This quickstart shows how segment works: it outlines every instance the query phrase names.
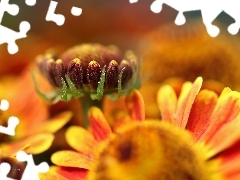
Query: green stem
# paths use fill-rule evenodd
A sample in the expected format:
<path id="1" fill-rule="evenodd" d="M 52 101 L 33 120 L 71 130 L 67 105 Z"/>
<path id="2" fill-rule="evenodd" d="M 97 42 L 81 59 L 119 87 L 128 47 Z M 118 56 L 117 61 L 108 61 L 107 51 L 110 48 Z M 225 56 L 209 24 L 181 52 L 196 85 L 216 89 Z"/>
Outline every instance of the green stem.
<path id="1" fill-rule="evenodd" d="M 103 99 L 103 98 L 100 100 L 92 100 L 89 94 L 85 94 L 83 97 L 79 98 L 82 106 L 83 114 L 83 125 L 86 129 L 89 125 L 88 114 L 89 109 L 93 106 L 97 107 L 101 109 L 102 109 Z"/>

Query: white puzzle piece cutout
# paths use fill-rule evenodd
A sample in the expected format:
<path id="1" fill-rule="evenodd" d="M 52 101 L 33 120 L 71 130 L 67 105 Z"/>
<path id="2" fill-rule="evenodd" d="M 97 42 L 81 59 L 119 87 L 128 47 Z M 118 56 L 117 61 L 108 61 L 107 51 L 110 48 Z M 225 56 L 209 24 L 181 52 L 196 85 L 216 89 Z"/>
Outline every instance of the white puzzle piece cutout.
<path id="1" fill-rule="evenodd" d="M 16 54 L 14 53 L 18 52 L 18 46 L 17 46 L 15 41 L 26 37 L 26 33 L 30 30 L 30 25 L 28 22 L 24 21 L 21 22 L 19 26 L 19 32 L 14 31 L 11 29 L 1 25 L 2 19 L 4 15 L 5 12 L 8 12 L 10 15 L 15 16 L 19 13 L 19 7 L 15 4 L 9 4 L 9 0 L 1 0 L 0 3 L 0 44 L 7 43 L 8 45 L 8 52 L 11 54 Z M 31 6 L 35 5 L 36 1 L 37 0 L 26 0 L 25 2 L 26 4 Z"/>
<path id="2" fill-rule="evenodd" d="M 4 162 L 2 163 L 0 163 L 0 180 L 15 180 L 17 179 L 13 179 L 8 177 L 7 176 L 10 171 L 11 167 L 8 163 Z"/>
<path id="3" fill-rule="evenodd" d="M 45 162 L 40 163 L 39 165 L 35 165 L 33 158 L 34 157 L 30 154 L 28 154 L 23 151 L 19 151 L 16 155 L 17 160 L 21 162 L 27 162 L 27 164 L 23 173 L 21 180 L 39 180 L 39 178 L 38 174 L 40 173 L 44 173 L 48 171 L 49 171 L 49 165 Z"/>
<path id="4" fill-rule="evenodd" d="M 58 2 L 54 1 L 51 0 L 50 3 L 47 13 L 46 17 L 46 21 L 51 21 L 55 22 L 58 26 L 62 26 L 64 24 L 65 20 L 65 16 L 61 14 L 56 14 L 55 11 L 58 4 Z M 82 9 L 74 6 L 71 9 L 71 14 L 74 16 L 80 16 L 82 13 Z"/>
<path id="5" fill-rule="evenodd" d="M 16 127 L 19 123 L 19 119 L 15 116 L 11 116 L 10 118 L 9 116 L 8 122 L 8 126 L 6 127 L 0 125 L 0 133 L 2 133 L 8 135 L 14 136 L 15 134 L 15 129 Z M 5 111 L 8 110 L 9 106 L 9 102 L 5 99 L 2 99 L 0 103 L 0 109 L 1 111 Z"/>
<path id="6" fill-rule="evenodd" d="M 178 14 L 175 20 L 175 24 L 177 25 L 181 25 L 185 24 L 186 20 L 186 19 L 183 13 L 185 12 L 192 11 L 201 10 L 202 18 L 207 31 L 210 36 L 215 37 L 219 34 L 220 30 L 218 27 L 212 24 L 219 14 L 224 11 L 226 13 L 230 16 L 235 20 L 235 22 L 229 25 L 228 30 L 229 33 L 233 35 L 237 34 L 240 28 L 240 1 L 238 0 L 184 0 L 156 0 L 151 4 L 150 8 L 152 12 L 156 13 L 160 13 L 162 9 L 162 5 L 165 4 L 169 6 L 178 11 Z M 138 2 L 138 0 L 129 0 L 130 3 L 134 3 Z"/>

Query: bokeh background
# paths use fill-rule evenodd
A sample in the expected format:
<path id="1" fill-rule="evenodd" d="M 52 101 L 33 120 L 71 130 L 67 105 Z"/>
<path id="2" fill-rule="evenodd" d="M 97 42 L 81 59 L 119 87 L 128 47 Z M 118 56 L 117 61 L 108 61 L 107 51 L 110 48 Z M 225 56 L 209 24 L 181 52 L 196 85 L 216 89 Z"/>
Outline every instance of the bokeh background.
<path id="1" fill-rule="evenodd" d="M 50 0 L 38 0 L 35 6 L 31 7 L 27 6 L 23 0 L 9 0 L 10 3 L 18 4 L 20 8 L 20 13 L 16 16 L 11 16 L 6 11 L 1 24 L 18 32 L 19 25 L 22 20 L 28 21 L 32 26 L 26 38 L 15 41 L 19 47 L 19 51 L 12 55 L 7 52 L 7 44 L 0 44 L 0 99 L 8 95 L 7 89 L 16 89 L 11 95 L 13 109 L 12 114 L 16 115 L 20 115 L 24 114 L 28 122 L 43 118 L 51 117 L 56 114 L 67 109 L 74 110 L 73 120 L 69 123 L 76 124 L 82 114 L 80 105 L 78 101 L 73 101 L 69 103 L 60 103 L 54 106 L 48 105 L 37 96 L 34 89 L 30 74 L 31 66 L 28 64 L 33 64 L 36 56 L 43 53 L 49 49 L 57 49 L 60 53 L 64 51 L 68 48 L 76 44 L 94 42 L 106 45 L 113 44 L 117 45 L 123 52 L 128 49 L 134 50 L 139 58 L 142 60 L 143 69 L 148 69 L 151 73 L 151 69 L 157 69 L 158 65 L 157 61 L 161 62 L 161 58 L 157 55 L 154 63 L 151 67 L 151 59 L 144 58 L 143 54 L 147 54 L 149 46 L 148 42 L 154 41 L 150 36 L 150 41 L 146 41 L 150 34 L 160 28 L 168 27 L 167 33 L 159 31 L 160 35 L 156 39 L 163 48 L 165 44 L 169 45 L 170 49 L 166 49 L 166 54 L 171 55 L 173 46 L 180 47 L 186 42 L 186 47 L 179 51 L 187 50 L 192 47 L 192 54 L 201 53 L 206 46 L 216 54 L 220 53 L 219 57 L 221 57 L 221 51 L 227 47 L 233 50 L 229 52 L 239 52 L 239 32 L 236 36 L 230 35 L 227 31 L 227 26 L 235 21 L 223 11 L 212 24 L 218 24 L 221 28 L 220 35 L 215 38 L 211 38 L 207 33 L 201 19 L 201 11 L 189 12 L 183 13 L 186 17 L 186 24 L 182 26 L 175 25 L 174 22 L 178 12 L 167 5 L 163 5 L 161 13 L 155 14 L 150 10 L 150 6 L 153 0 L 140 0 L 136 3 L 130 5 L 129 0 L 55 0 L 59 3 L 54 13 L 65 15 L 65 22 L 62 26 L 58 26 L 55 22 L 49 22 L 45 20 L 50 2 Z M 142 90 L 146 103 L 146 115 L 150 114 L 158 118 L 160 114 L 156 104 L 156 92 L 162 79 L 154 78 L 148 83 L 148 72 L 144 72 L 143 82 L 152 86 L 145 85 Z M 49 159 L 51 153 L 67 145 L 63 143 L 64 135 L 64 131 L 60 131 L 56 136 L 55 145 L 45 156 Z M 35 103 L 39 101 L 44 104 L 44 114 L 38 106 L 34 109 L 43 117 L 36 117 L 33 110 L 32 116 L 28 116 Z M 73 16 L 70 11 L 73 6 L 82 8 L 82 14 L 79 16 Z M 195 25 L 193 36 L 191 36 L 191 30 L 186 32 L 187 36 L 184 35 L 185 29 L 191 28 Z M 8 87 L 1 91 L 1 85 L 7 81 Z M 21 81 L 21 76 L 26 77 L 26 82 L 21 82 L 16 85 L 16 81 Z M 234 54 L 234 60 L 238 59 L 240 54 Z M 27 102 L 30 98 L 35 100 L 32 104 Z M 153 42 L 153 46 L 157 48 L 158 42 Z M 179 35 L 183 35 L 182 38 L 175 38 Z M 219 45 L 221 49 L 214 50 Z M 40 161 L 44 157 L 40 155 Z M 225 76 L 230 76 L 227 72 Z M 229 73 L 232 70 L 228 69 Z M 236 76 L 237 81 L 239 76 Z"/>
<path id="2" fill-rule="evenodd" d="M 61 26 L 56 25 L 54 22 L 47 22 L 45 19 L 50 1 L 51 0 L 46 0 L 42 1 L 38 0 L 35 6 L 31 7 L 27 6 L 23 0 L 11 0 L 8 2 L 18 4 L 20 8 L 20 13 L 16 16 L 12 16 L 5 12 L 2 23 L 2 25 L 18 31 L 19 23 L 24 20 L 28 21 L 31 25 L 31 29 L 28 33 L 26 38 L 17 41 L 19 48 L 19 52 L 13 55 L 8 54 L 7 49 L 7 44 L 0 45 L 0 75 L 7 73 L 19 73 L 24 65 L 29 61 L 33 60 L 37 54 L 43 53 L 46 49 L 54 47 L 68 47 L 75 44 L 86 42 L 98 42 L 104 44 L 115 44 L 124 50 L 129 48 L 134 50 L 138 48 L 138 44 L 144 35 L 158 27 L 166 25 L 167 23 L 174 24 L 174 20 L 178 12 L 165 4 L 161 13 L 155 14 L 150 10 L 150 6 L 153 0 L 140 0 L 136 3 L 130 4 L 128 0 L 106 0 L 102 1 L 96 0 L 90 0 L 86 1 L 82 0 L 70 0 L 66 1 L 62 0 L 58 0 L 58 5 L 55 12 L 65 16 L 65 23 Z M 223 12 L 217 17 L 216 22 L 220 22 L 223 26 L 220 36 L 225 32 L 228 25 L 235 21 Z M 199 19 L 201 21 L 201 11 L 196 11 L 194 12 L 187 12 L 185 13 L 187 20 L 186 24 L 189 24 L 191 20 Z M 72 6 L 74 6 L 82 8 L 82 15 L 74 17 L 70 12 Z M 137 54 L 141 57 L 141 51 Z"/>

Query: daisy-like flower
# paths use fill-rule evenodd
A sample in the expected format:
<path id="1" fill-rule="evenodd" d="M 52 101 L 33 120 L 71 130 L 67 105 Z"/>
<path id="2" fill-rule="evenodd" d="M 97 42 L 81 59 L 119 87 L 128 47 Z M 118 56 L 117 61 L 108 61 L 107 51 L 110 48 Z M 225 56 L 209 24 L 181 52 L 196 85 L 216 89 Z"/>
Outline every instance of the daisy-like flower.
<path id="1" fill-rule="evenodd" d="M 219 97 L 215 92 L 205 89 L 201 90 L 202 78 L 197 78 L 193 84 L 189 82 L 184 83 L 179 97 L 177 97 L 172 87 L 167 85 L 160 88 L 158 92 L 158 103 L 163 121 L 167 121 L 174 125 L 178 126 L 191 132 L 194 139 L 194 143 L 201 144 L 208 149 L 205 153 L 206 161 L 212 161 L 216 160 L 219 164 L 215 168 L 215 172 L 221 175 L 222 179 L 240 179 L 239 159 L 240 157 L 239 145 L 240 133 L 239 129 L 240 125 L 240 93 L 227 88 L 224 89 Z"/>
<path id="2" fill-rule="evenodd" d="M 126 98 L 126 102 L 127 112 L 120 110 L 114 115 L 118 117 L 115 122 L 111 122 L 111 127 L 104 115 L 100 109 L 96 107 L 89 108 L 88 116 L 90 127 L 87 131 L 84 127 L 76 126 L 72 126 L 67 129 L 65 136 L 68 143 L 72 149 L 68 150 L 62 150 L 57 152 L 52 155 L 51 159 L 53 163 L 57 165 L 52 167 L 48 173 L 41 175 L 41 179 L 68 179 L 75 180 L 86 179 L 89 170 L 91 171 L 94 165 L 98 160 L 98 152 L 102 145 L 116 132 L 113 132 L 126 124 L 136 121 L 142 121 L 144 118 L 144 108 L 143 101 L 138 91 L 134 90 Z"/>
<path id="3" fill-rule="evenodd" d="M 101 148 L 98 155 L 98 161 L 94 165 L 93 170 L 89 171 L 88 176 L 89 180 L 107 179 L 112 180 L 128 179 L 135 180 L 156 179 L 183 180 L 187 179 L 206 180 L 236 180 L 240 178 L 239 160 L 240 156 L 239 144 L 240 134 L 239 130 L 240 122 L 240 103 L 240 93 L 232 91 L 228 88 L 225 88 L 219 97 L 215 92 L 208 90 L 201 90 L 202 78 L 198 78 L 194 83 L 187 82 L 183 84 L 182 90 L 178 99 L 172 87 L 167 85 L 162 87 L 158 93 L 158 103 L 162 113 L 163 121 L 153 120 L 149 119 L 145 121 L 125 125 L 112 136 L 108 140 Z"/>

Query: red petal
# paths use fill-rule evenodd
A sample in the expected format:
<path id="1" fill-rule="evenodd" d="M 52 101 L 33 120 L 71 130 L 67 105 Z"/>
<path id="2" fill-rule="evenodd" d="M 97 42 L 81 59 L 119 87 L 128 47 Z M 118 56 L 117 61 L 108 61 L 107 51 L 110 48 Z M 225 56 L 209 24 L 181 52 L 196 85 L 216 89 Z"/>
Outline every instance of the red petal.
<path id="1" fill-rule="evenodd" d="M 129 113 L 131 116 L 133 120 L 137 120 L 141 121 L 145 119 L 145 113 L 144 102 L 142 97 L 139 91 L 137 90 L 133 90 L 126 98 L 125 100 L 127 109 L 128 109 Z"/>
<path id="2" fill-rule="evenodd" d="M 240 94 L 237 92 L 230 92 L 224 97 L 226 98 L 221 98 L 221 101 L 219 101 L 215 108 L 210 120 L 210 124 L 206 130 L 201 137 L 200 140 L 205 141 L 206 143 L 210 142 L 212 137 L 219 131 L 219 129 L 226 125 L 226 123 L 227 123 L 234 120 L 239 114 L 240 110 Z M 236 127 L 234 128 L 238 128 L 240 127 Z"/>
<path id="3" fill-rule="evenodd" d="M 240 140 L 238 140 L 235 144 L 228 149 L 226 150 L 217 157 L 218 158 L 221 160 L 221 165 L 219 169 L 219 171 L 225 175 L 226 179 L 231 180 L 239 180 L 240 178 L 240 168 L 239 170 L 240 164 Z"/>
<path id="4" fill-rule="evenodd" d="M 79 168 L 67 167 L 59 167 L 57 170 L 58 173 L 67 178 L 70 180 L 86 180 L 87 178 L 87 174 L 88 170 Z"/>
<path id="5" fill-rule="evenodd" d="M 41 173 L 39 174 L 40 180 L 68 180 L 70 179 L 66 178 L 54 171 L 53 171 L 50 169 L 49 171 L 45 173 Z M 54 168 L 55 170 L 55 167 Z"/>
<path id="6" fill-rule="evenodd" d="M 186 127 L 190 112 L 195 99 L 200 90 L 202 84 L 202 80 L 203 81 L 201 77 L 198 77 L 194 82 L 192 86 L 190 83 L 184 83 L 178 102 L 177 107 L 176 118 L 179 123 L 179 126 L 183 128 L 185 128 Z"/>
<path id="7" fill-rule="evenodd" d="M 240 137 L 240 130 L 239 132 L 240 126 L 240 120 L 239 118 L 226 124 L 219 129 L 211 138 L 207 143 L 207 144 L 211 150 L 212 156 L 219 153 L 228 148 L 232 146 Z"/>
<path id="8" fill-rule="evenodd" d="M 191 109 L 186 129 L 187 129 L 191 132 L 192 132 L 195 138 L 198 139 L 206 129 L 207 127 L 210 123 L 210 117 L 214 109 L 217 102 L 218 97 L 216 93 L 212 91 L 206 90 L 202 90 L 197 96 Z"/>
<path id="9" fill-rule="evenodd" d="M 95 107 L 91 107 L 88 114 L 89 121 L 91 125 L 91 129 L 94 137 L 97 141 L 101 141 L 106 139 L 111 133 L 112 135 L 112 131 L 109 124 L 105 118 L 102 112 L 99 108 Z"/>

